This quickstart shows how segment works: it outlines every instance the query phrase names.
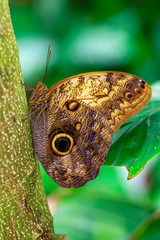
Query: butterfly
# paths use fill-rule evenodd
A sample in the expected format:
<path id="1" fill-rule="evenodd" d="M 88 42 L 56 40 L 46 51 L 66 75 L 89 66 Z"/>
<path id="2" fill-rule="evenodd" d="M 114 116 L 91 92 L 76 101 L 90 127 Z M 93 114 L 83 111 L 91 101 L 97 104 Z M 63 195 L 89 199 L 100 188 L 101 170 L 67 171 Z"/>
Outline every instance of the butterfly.
<path id="1" fill-rule="evenodd" d="M 68 188 L 73 187 L 78 188 L 84 185 L 90 180 L 95 179 L 99 173 L 101 167 L 104 163 L 111 144 L 112 135 L 120 128 L 121 124 L 128 120 L 132 116 L 139 112 L 148 102 L 151 96 L 151 88 L 147 82 L 138 77 L 128 73 L 112 71 L 100 71 L 96 72 L 90 72 L 76 75 L 62 80 L 49 88 L 45 86 L 44 82 L 38 82 L 29 100 L 32 136 L 34 145 L 35 154 L 50 177 L 58 184 L 63 187 Z M 49 48 L 47 62 L 49 62 L 51 50 Z"/>

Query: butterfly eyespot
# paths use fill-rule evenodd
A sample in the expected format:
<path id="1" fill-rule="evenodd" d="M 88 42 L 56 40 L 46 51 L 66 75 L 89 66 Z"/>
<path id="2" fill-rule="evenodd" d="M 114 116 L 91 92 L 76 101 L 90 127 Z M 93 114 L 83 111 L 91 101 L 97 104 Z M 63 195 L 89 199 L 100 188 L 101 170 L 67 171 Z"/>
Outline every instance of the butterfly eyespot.
<path id="1" fill-rule="evenodd" d="M 139 88 L 135 88 L 135 90 L 134 90 L 136 94 L 141 94 L 142 92 Z"/>
<path id="2" fill-rule="evenodd" d="M 76 111 L 78 108 L 80 104 L 76 101 L 74 100 L 66 102 L 67 109 L 71 111 Z"/>
<path id="3" fill-rule="evenodd" d="M 68 155 L 71 151 L 73 147 L 74 143 L 74 140 L 72 136 L 71 136 L 67 133 L 58 133 L 55 135 L 54 136 L 51 141 L 51 148 L 54 153 L 55 154 L 60 156 L 64 156 Z"/>
<path id="4" fill-rule="evenodd" d="M 146 86 L 142 83 L 140 83 L 139 86 L 144 89 L 145 87 Z"/>
<path id="5" fill-rule="evenodd" d="M 145 81 L 140 79 L 139 78 L 139 82 L 145 85 Z"/>
<path id="6" fill-rule="evenodd" d="M 139 78 L 139 83 L 138 84 L 140 87 L 144 89 L 145 87 L 145 81 L 140 79 Z"/>
<path id="7" fill-rule="evenodd" d="M 82 126 L 83 125 L 79 122 L 78 121 L 75 125 L 77 131 L 80 131 Z"/>
<path id="8" fill-rule="evenodd" d="M 130 92 L 126 92 L 128 93 L 125 93 L 125 97 L 128 99 L 133 99 L 134 98 L 134 94 Z"/>

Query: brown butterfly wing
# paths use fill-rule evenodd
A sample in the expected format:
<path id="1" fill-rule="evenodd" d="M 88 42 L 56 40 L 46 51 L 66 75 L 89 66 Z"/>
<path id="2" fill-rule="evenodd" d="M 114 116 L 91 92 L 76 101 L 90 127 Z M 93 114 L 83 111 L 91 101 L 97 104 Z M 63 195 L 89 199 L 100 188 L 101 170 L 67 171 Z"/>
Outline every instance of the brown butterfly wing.
<path id="1" fill-rule="evenodd" d="M 39 89 L 35 90 L 30 100 L 30 106 L 33 110 L 33 103 L 39 107 L 37 111 L 31 115 L 31 123 L 35 152 L 37 157 L 40 161 L 47 172 L 53 180 L 63 187 L 80 187 L 90 180 L 95 178 L 98 175 L 100 168 L 104 162 L 111 143 L 112 133 L 118 130 L 121 124 L 145 106 L 149 100 L 151 95 L 151 90 L 149 85 L 141 79 L 130 74 L 115 72 L 94 72 L 74 76 L 63 80 L 47 90 L 45 101 L 41 97 Z"/>
<path id="2" fill-rule="evenodd" d="M 36 155 L 51 178 L 61 186 L 64 187 L 80 187 L 90 180 L 95 178 L 98 175 L 100 167 L 104 162 L 111 143 L 111 129 L 106 125 L 100 122 L 97 117 L 97 112 L 82 104 L 82 105 L 78 111 L 72 114 L 59 106 L 61 106 L 61 99 L 58 105 L 58 100 L 56 100 L 56 105 L 50 103 L 42 112 L 41 110 L 37 112 L 32 116 L 31 121 L 34 145 Z M 67 136 L 72 137 L 74 142 L 73 146 L 69 154 L 62 156 L 55 151 L 51 145 L 51 142 L 59 133 L 60 137 L 63 132 L 67 139 Z"/>

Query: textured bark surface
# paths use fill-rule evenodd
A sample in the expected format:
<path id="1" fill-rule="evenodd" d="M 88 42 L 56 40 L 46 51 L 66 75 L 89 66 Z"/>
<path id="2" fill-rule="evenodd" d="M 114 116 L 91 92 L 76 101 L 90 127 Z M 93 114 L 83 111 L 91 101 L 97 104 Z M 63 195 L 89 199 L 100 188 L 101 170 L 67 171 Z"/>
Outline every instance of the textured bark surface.
<path id="1" fill-rule="evenodd" d="M 0 239 L 64 239 L 65 237 L 61 235 L 57 235 L 53 233 L 53 220 L 49 211 L 40 173 L 38 161 L 34 156 L 30 128 L 30 123 L 29 119 L 22 121 L 23 118 L 28 115 L 28 110 L 25 89 L 21 82 L 23 81 L 19 58 L 17 45 L 12 26 L 8 4 L 8 0 L 0 0 Z"/>

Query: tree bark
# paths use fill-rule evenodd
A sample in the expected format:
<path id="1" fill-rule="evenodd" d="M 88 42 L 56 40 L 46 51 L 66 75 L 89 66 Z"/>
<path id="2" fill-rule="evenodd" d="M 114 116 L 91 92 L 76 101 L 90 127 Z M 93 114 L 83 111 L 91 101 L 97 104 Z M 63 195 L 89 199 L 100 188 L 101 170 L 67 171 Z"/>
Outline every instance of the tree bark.
<path id="1" fill-rule="evenodd" d="M 19 58 L 18 49 L 11 21 L 10 13 L 7 0 L 0 0 L 0 239 L 10 240 L 11 239 L 65 239 L 65 236 L 53 234 L 53 220 L 48 208 L 47 202 L 42 182 L 38 160 L 34 156 L 29 119 L 28 117 L 25 121 L 22 119 L 28 115 L 28 109 L 25 90 L 24 86 L 20 83 L 23 81 L 21 68 Z"/>

